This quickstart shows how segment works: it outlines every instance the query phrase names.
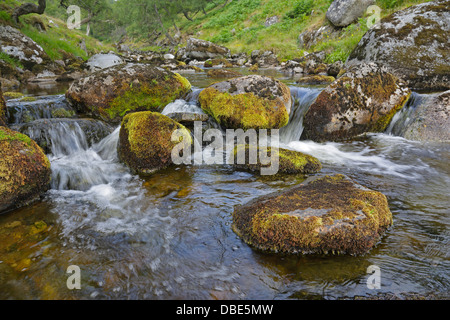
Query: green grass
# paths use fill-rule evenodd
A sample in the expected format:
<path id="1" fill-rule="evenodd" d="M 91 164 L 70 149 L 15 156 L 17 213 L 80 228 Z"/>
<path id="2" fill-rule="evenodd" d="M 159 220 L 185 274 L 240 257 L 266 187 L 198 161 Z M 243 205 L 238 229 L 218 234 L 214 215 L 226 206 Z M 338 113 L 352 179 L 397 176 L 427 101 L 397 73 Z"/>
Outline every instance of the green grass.
<path id="1" fill-rule="evenodd" d="M 104 44 L 94 38 L 85 35 L 82 30 L 72 30 L 68 29 L 65 22 L 57 18 L 46 15 L 31 14 L 20 17 L 20 22 L 19 26 L 15 26 L 11 18 L 11 15 L 15 7 L 19 6 L 21 2 L 14 0 L 4 0 L 0 4 L 0 24 L 5 24 L 17 27 L 22 32 L 40 45 L 47 54 L 53 60 L 59 60 L 68 54 L 80 57 L 86 59 L 91 55 L 103 51 L 116 50 L 110 45 Z M 12 65 L 19 66 L 17 61 L 2 54 L 0 58 Z M 36 22 L 42 23 L 47 29 L 42 32 L 34 26 Z M 81 49 L 79 45 L 84 38 L 88 53 Z M 50 27 L 50 19 L 54 22 Z"/>
<path id="2" fill-rule="evenodd" d="M 210 11 L 206 16 L 198 14 L 192 22 L 180 17 L 179 25 L 182 32 L 188 34 L 226 46 L 231 49 L 232 53 L 243 52 L 249 53 L 254 50 L 273 50 L 282 61 L 298 57 L 303 55 L 304 50 L 298 47 L 298 35 L 306 30 L 317 29 L 329 23 L 325 16 L 332 0 L 242 0 L 231 2 L 223 8 L 219 7 Z M 345 61 L 367 31 L 365 16 L 357 22 L 341 30 L 340 36 L 336 39 L 325 39 L 313 46 L 308 52 L 323 50 L 327 53 L 326 62 Z M 418 3 L 427 2 L 423 0 L 383 0 L 375 2 L 382 9 L 381 14 L 382 18 L 396 11 Z M 275 15 L 279 17 L 280 23 L 268 27 L 264 27 L 265 19 Z M 200 29 L 201 33 L 197 34 Z"/>
<path id="3" fill-rule="evenodd" d="M 6 63 L 15 67 L 18 67 L 22 69 L 24 68 L 21 62 L 15 58 L 8 55 L 2 51 L 0 51 L 0 59 L 6 62 Z"/>

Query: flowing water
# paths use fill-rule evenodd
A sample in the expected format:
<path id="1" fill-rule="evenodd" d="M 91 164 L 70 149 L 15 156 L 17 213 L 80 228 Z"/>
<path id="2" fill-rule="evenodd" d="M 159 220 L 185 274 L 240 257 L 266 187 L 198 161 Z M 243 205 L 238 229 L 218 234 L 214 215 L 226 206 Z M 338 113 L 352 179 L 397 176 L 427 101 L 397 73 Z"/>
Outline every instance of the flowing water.
<path id="1" fill-rule="evenodd" d="M 241 241 L 231 229 L 233 208 L 259 196 L 288 188 L 304 180 L 301 176 L 263 177 L 224 166 L 202 164 L 168 168 L 146 178 L 133 175 L 117 159 L 118 128 L 100 142 L 89 141 L 81 130 L 49 130 L 48 136 L 51 141 L 52 187 L 39 203 L 0 216 L 0 299 L 27 299 L 334 299 L 393 295 L 401 298 L 416 294 L 428 297 L 449 298 L 450 280 L 449 232 L 450 148 L 449 144 L 431 144 L 409 141 L 391 134 L 372 134 L 344 143 L 317 143 L 300 140 L 303 115 L 322 88 L 296 88 L 289 79 L 277 76 L 289 84 L 295 101 L 289 125 L 281 131 L 281 146 L 311 154 L 321 160 L 325 174 L 344 173 L 360 183 L 386 195 L 394 218 L 394 224 L 376 247 L 364 256 L 283 256 L 258 252 Z M 186 75 L 197 88 L 186 100 L 178 100 L 168 106 L 164 112 L 201 112 L 196 104 L 198 92 L 210 82 L 203 74 Z M 69 290 L 66 284 L 69 265 L 78 265 L 81 271 L 81 290 Z M 381 271 L 381 288 L 373 291 L 367 287 L 367 267 L 377 265 Z"/>

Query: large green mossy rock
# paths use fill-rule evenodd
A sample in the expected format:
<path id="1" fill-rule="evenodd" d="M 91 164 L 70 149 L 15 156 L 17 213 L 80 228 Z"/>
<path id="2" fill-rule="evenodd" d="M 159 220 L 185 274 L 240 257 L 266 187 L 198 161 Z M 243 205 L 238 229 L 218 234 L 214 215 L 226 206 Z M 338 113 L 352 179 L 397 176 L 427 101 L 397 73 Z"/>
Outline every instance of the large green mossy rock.
<path id="1" fill-rule="evenodd" d="M 180 75 L 155 66 L 144 64 L 136 64 L 130 63 L 115 66 L 101 70 L 74 82 L 67 91 L 66 96 L 69 102 L 80 112 L 88 116 L 100 119 L 113 124 L 118 124 L 126 113 L 139 111 L 162 111 L 165 106 L 177 99 L 182 97 L 191 90 L 191 85 L 188 80 Z"/>
<path id="2" fill-rule="evenodd" d="M 234 148 L 230 156 L 232 158 L 232 162 L 237 169 L 246 170 L 253 172 L 260 172 L 261 174 L 263 168 L 268 169 L 272 167 L 276 171 L 271 173 L 271 175 L 280 174 L 311 174 L 319 172 L 322 168 L 320 161 L 315 157 L 296 151 L 280 148 L 267 147 L 267 150 L 262 150 L 256 146 L 248 145 L 239 145 Z M 239 152 L 242 152 L 243 158 L 245 162 L 241 164 L 238 161 Z M 267 160 L 261 161 L 260 152 L 262 151 L 263 157 L 267 157 Z M 252 163 L 251 159 L 255 159 L 254 163 Z M 274 164 L 276 160 L 278 163 Z"/>
<path id="3" fill-rule="evenodd" d="M 287 125 L 292 104 L 292 100 L 290 90 L 286 85 L 275 79 L 268 77 L 256 75 L 252 75 L 232 79 L 214 84 L 203 90 L 199 96 L 199 101 L 202 109 L 216 120 L 223 128 L 232 129 L 278 129 Z"/>
<path id="4" fill-rule="evenodd" d="M 120 161 L 124 163 L 135 173 L 145 175 L 151 174 L 172 164 L 172 152 L 177 145 L 184 141 L 188 146 L 192 145 L 192 138 L 190 132 L 182 125 L 168 117 L 156 112 L 137 112 L 125 116 L 122 122 L 120 132 L 118 148 L 118 153 Z M 172 139 L 173 134 L 176 130 L 180 130 L 181 135 L 179 139 Z"/>
<path id="5" fill-rule="evenodd" d="M 379 25 L 372 28 L 366 33 L 349 57 L 346 63 L 347 67 L 362 62 L 374 62 L 386 66 L 390 72 L 405 80 L 411 89 L 417 91 L 441 91 L 450 89 L 450 0 L 442 0 L 423 3 L 406 8 L 382 19 Z"/>
<path id="6" fill-rule="evenodd" d="M 312 178 L 299 185 L 284 191 L 262 196 L 242 206 L 237 206 L 233 214 L 233 230 L 248 244 L 255 248 L 265 251 L 289 254 L 346 254 L 357 255 L 365 253 L 376 245 L 387 228 L 392 225 L 393 221 L 386 197 L 381 193 L 367 189 L 343 175 L 335 175 Z"/>
<path id="7" fill-rule="evenodd" d="M 303 123 L 304 127 L 302 138 L 315 141 L 336 141 L 350 139 L 364 133 L 385 131 L 394 116 L 406 103 L 410 96 L 411 92 L 404 82 L 392 74 L 388 72 L 386 68 L 373 64 L 363 64 L 351 67 L 339 78 L 320 93 L 305 115 Z"/>
<path id="8" fill-rule="evenodd" d="M 5 127 L 0 127 L 0 213 L 6 211 L 15 209 L 29 204 L 40 198 L 41 194 L 47 190 L 49 186 L 51 173 L 49 160 L 38 145 L 27 136 L 11 130 Z"/>

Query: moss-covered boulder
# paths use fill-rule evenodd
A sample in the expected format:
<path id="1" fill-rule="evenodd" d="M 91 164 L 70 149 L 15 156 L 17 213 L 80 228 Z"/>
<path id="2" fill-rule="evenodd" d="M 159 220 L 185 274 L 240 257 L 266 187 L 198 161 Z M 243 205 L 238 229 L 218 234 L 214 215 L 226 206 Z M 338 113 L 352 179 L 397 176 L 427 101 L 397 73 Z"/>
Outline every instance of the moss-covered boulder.
<path id="1" fill-rule="evenodd" d="M 220 66 L 224 67 L 225 68 L 232 68 L 233 66 L 233 64 L 229 61 L 227 59 L 221 58 L 218 58 L 214 59 L 210 59 L 206 61 L 205 60 L 204 67 L 209 68 Z"/>
<path id="2" fill-rule="evenodd" d="M 317 141 L 337 141 L 352 138 L 358 135 L 369 132 L 383 132 L 387 127 L 395 114 L 403 107 L 410 97 L 411 92 L 404 82 L 388 72 L 385 68 L 374 64 L 360 64 L 350 68 L 339 78 L 320 93 L 305 115 L 303 123 L 304 127 L 302 138 Z"/>
<path id="3" fill-rule="evenodd" d="M 191 86 L 188 80 L 180 75 L 152 65 L 128 63 L 107 68 L 80 79 L 76 81 L 71 85 L 66 94 L 67 100 L 80 112 L 88 116 L 101 119 L 109 123 L 118 124 L 124 115 L 130 112 L 141 111 L 161 111 L 169 103 L 177 99 L 182 97 L 191 90 Z"/>
<path id="4" fill-rule="evenodd" d="M 258 249 L 266 251 L 289 254 L 346 254 L 357 255 L 365 253 L 377 244 L 384 232 L 393 222 L 392 214 L 389 209 L 387 199 L 383 194 L 368 189 L 354 182 L 347 177 L 342 175 L 311 178 L 299 185 L 284 191 L 271 194 L 258 198 L 242 206 L 236 207 L 233 216 L 233 230 L 248 244 Z"/>
<path id="5" fill-rule="evenodd" d="M 49 160 L 37 144 L 27 136 L 11 130 L 5 127 L 0 127 L 0 213 L 27 205 L 38 199 L 40 195 L 48 189 L 51 173 Z"/>
<path id="6" fill-rule="evenodd" d="M 260 151 L 263 151 L 264 157 L 270 158 L 276 161 L 278 161 L 276 173 L 279 174 L 311 174 L 319 172 L 322 168 L 320 161 L 315 157 L 300 152 L 287 149 L 267 147 L 267 150 L 261 150 L 256 146 L 245 144 L 247 145 L 240 145 L 236 146 L 230 156 L 232 158 L 234 165 L 237 169 L 248 170 L 254 172 L 261 172 L 261 168 L 269 168 L 274 165 L 271 160 L 270 163 L 261 162 Z M 242 164 L 238 163 L 238 153 L 243 151 L 245 163 Z M 251 163 L 250 159 L 254 159 L 256 163 Z"/>
<path id="7" fill-rule="evenodd" d="M 234 71 L 222 69 L 212 69 L 207 72 L 207 76 L 213 78 L 231 78 L 242 77 L 243 75 L 241 73 Z"/>
<path id="8" fill-rule="evenodd" d="M 380 21 L 379 27 L 370 29 L 363 37 L 350 56 L 346 64 L 348 66 L 362 62 L 374 62 L 387 66 L 390 72 L 407 81 L 410 88 L 416 91 L 441 91 L 450 89 L 450 23 L 449 0 L 443 0 L 423 3 L 396 12 Z"/>
<path id="9" fill-rule="evenodd" d="M 333 76 L 317 75 L 310 75 L 301 78 L 297 80 L 297 83 L 303 85 L 320 85 L 329 84 L 335 81 L 335 79 Z"/>
<path id="10" fill-rule="evenodd" d="M 172 164 L 172 150 L 183 141 L 191 146 L 192 139 L 189 131 L 184 126 L 162 114 L 148 111 L 149 112 L 139 112 L 130 114 L 124 117 L 121 125 L 118 148 L 118 153 L 120 161 L 124 163 L 135 173 L 145 175 L 151 174 Z M 172 135 L 177 130 L 181 130 L 182 136 L 178 139 L 172 140 Z"/>
<path id="11" fill-rule="evenodd" d="M 6 105 L 5 100 L 3 96 L 1 84 L 0 82 L 0 126 L 5 126 L 6 124 Z"/>
<path id="12" fill-rule="evenodd" d="M 204 111 L 212 116 L 223 128 L 237 129 L 241 128 L 245 130 L 250 129 L 278 129 L 288 124 L 292 101 L 290 90 L 286 85 L 279 81 L 270 77 L 255 75 L 251 75 L 232 79 L 214 84 L 203 90 L 199 96 L 199 101 L 201 106 Z"/>

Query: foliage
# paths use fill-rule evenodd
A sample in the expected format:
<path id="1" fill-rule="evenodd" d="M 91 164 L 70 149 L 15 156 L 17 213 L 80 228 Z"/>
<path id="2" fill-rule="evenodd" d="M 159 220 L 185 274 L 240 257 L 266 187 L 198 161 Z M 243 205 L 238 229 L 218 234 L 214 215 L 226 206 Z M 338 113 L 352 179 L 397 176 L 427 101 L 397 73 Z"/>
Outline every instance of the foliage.
<path id="1" fill-rule="evenodd" d="M 314 2 L 313 0 L 299 0 L 293 8 L 293 9 L 289 11 L 285 14 L 285 18 L 294 19 L 301 16 L 306 15 L 310 15 Z"/>

